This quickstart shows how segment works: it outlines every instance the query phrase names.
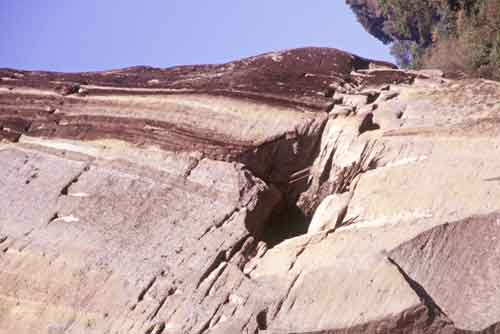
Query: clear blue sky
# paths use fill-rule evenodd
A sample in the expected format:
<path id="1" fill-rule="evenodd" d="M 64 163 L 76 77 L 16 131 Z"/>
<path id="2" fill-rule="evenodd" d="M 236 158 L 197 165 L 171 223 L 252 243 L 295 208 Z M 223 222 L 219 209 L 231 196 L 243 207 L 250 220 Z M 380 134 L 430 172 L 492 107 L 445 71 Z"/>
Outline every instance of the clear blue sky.
<path id="1" fill-rule="evenodd" d="M 178 0 L 0 0 L 0 66 L 22 69 L 67 71 L 82 71 L 112 69 L 135 65 L 146 65 L 165 67 L 182 64 L 218 63 L 271 51 L 304 46 L 324 46 L 340 48 L 366 57 L 392 61 L 387 48 L 363 30 L 343 0 Z"/>

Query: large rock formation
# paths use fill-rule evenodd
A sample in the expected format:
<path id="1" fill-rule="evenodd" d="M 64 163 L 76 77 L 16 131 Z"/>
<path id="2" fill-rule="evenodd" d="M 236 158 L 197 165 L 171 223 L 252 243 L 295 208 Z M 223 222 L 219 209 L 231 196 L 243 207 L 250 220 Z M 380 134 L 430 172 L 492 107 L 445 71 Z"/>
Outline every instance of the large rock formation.
<path id="1" fill-rule="evenodd" d="M 136 333 L 140 334 L 201 333 L 494 333 L 500 332 L 498 263 L 500 228 L 498 173 L 500 169 L 500 85 L 486 80 L 452 81 L 441 78 L 439 71 L 409 72 L 333 49 L 311 48 L 268 54 L 222 65 L 176 67 L 168 70 L 141 67 L 105 72 L 70 74 L 0 70 L 0 298 L 0 333 Z"/>

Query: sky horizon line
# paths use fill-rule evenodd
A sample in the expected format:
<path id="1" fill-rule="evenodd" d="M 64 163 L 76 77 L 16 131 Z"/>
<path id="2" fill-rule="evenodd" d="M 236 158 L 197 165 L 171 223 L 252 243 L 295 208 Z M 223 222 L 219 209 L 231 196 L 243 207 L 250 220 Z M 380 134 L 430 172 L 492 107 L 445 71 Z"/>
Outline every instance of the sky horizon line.
<path id="1" fill-rule="evenodd" d="M 309 49 L 320 48 L 335 49 L 366 59 L 374 61 L 387 62 L 396 65 L 394 61 L 383 60 L 366 57 L 341 49 L 333 47 L 313 46 L 304 46 L 302 47 L 289 48 L 287 49 L 273 50 L 259 53 L 252 56 L 247 56 L 223 62 L 215 63 L 202 63 L 182 64 L 178 64 L 168 65 L 165 67 L 157 66 L 146 64 L 140 64 L 121 67 L 98 70 L 77 71 L 55 71 L 40 69 L 23 69 L 7 67 L 1 67 L 0 65 L 0 70 L 14 70 L 21 71 L 34 72 L 71 73 L 94 73 L 107 72 L 115 70 L 120 70 L 138 68 L 149 68 L 166 70 L 167 69 L 182 67 L 199 66 L 209 66 L 214 65 L 214 66 L 227 64 L 233 62 L 261 56 L 268 54 L 283 52 L 299 49 Z"/>
<path id="2" fill-rule="evenodd" d="M 216 3 L 199 4 L 192 0 L 153 0 L 139 6 L 134 0 L 123 0 L 119 6 L 97 0 L 78 1 L 48 0 L 42 4 L 37 0 L 18 0 L 10 3 L 0 2 L 0 19 L 3 24 L 0 35 L 0 57 L 0 68 L 10 68 L 22 70 L 68 72 L 91 72 L 139 66 L 151 66 L 161 68 L 201 64 L 220 64 L 261 54 L 308 46 L 317 47 L 333 47 L 369 59 L 394 62 L 387 47 L 364 30 L 350 9 L 343 1 L 319 0 L 312 5 L 304 5 L 300 0 L 278 0 L 268 3 L 264 0 L 255 0 L 250 3 L 243 1 L 220 0 Z"/>

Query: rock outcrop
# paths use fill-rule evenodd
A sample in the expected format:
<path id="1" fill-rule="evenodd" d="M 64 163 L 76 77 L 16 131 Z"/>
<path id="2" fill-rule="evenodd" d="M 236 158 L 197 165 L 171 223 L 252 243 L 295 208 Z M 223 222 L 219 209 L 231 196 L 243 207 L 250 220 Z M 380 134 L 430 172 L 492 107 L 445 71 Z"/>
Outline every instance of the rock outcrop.
<path id="1" fill-rule="evenodd" d="M 162 69 L 135 67 L 116 71 L 72 74 L 0 70 L 0 313 L 0 333 L 133 333 L 141 334 L 200 333 L 498 333 L 500 328 L 498 272 L 499 204 L 500 84 L 483 80 L 454 81 L 441 78 L 439 71 L 402 71 L 389 64 L 373 61 L 333 49 L 309 48 L 267 54 L 222 65 L 191 66 Z"/>

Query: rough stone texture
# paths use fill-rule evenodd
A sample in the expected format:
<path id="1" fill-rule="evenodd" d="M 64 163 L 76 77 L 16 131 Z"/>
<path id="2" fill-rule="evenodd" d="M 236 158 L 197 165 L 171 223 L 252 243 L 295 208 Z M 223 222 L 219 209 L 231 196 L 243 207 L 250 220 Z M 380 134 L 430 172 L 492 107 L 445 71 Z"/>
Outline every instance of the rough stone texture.
<path id="1" fill-rule="evenodd" d="M 263 221 L 280 197 L 239 165 L 202 159 L 188 176 L 172 175 L 142 166 L 111 162 L 98 162 L 85 158 L 75 159 L 31 149 L 7 147 L 0 151 L 0 158 L 3 162 L 0 231 L 5 239 L 2 244 L 0 297 L 2 330 L 6 333 L 42 332 L 61 333 L 144 332 L 157 321 L 170 319 L 168 327 L 179 332 L 201 332 L 230 294 L 230 285 L 251 284 L 241 271 L 246 263 L 245 259 L 257 246 L 252 235 L 257 235 Z M 205 298 L 216 292 L 219 298 Z"/>
<path id="2" fill-rule="evenodd" d="M 189 66 L 164 69 L 141 67 L 105 72 L 70 74 L 16 71 L 8 69 L 0 70 L 0 103 L 2 113 L 0 119 L 0 137 L 16 141 L 21 135 L 86 140 L 118 139 L 143 146 L 154 146 L 164 150 L 179 152 L 197 151 L 212 159 L 244 162 L 258 177 L 277 184 L 286 184 L 292 174 L 307 167 L 315 152 L 316 145 L 327 117 L 327 112 L 333 105 L 331 94 L 336 91 L 347 92 L 363 85 L 372 85 L 389 79 L 382 75 L 359 77 L 350 75 L 352 71 L 366 69 L 372 64 L 393 66 L 385 63 L 372 61 L 334 49 L 313 48 L 293 50 L 268 54 L 222 65 Z M 390 74 L 390 81 L 401 82 L 414 80 L 414 75 Z"/>
<path id="3" fill-rule="evenodd" d="M 499 322 L 500 306 L 498 302 L 500 295 L 499 265 L 500 259 L 500 214 L 472 217 L 456 223 L 442 225 L 422 234 L 391 252 L 390 257 L 411 279 L 416 282 L 431 295 L 434 301 L 449 318 L 454 322 L 457 327 L 465 330 L 478 331 L 483 330 Z"/>
<path id="4" fill-rule="evenodd" d="M 500 123 L 500 84 L 484 80 L 454 81 L 443 79 L 438 73 L 401 71 L 388 64 L 368 60 L 334 49 L 308 48 L 266 54 L 226 64 L 159 69 L 140 67 L 104 72 L 67 74 L 0 69 L 0 333 L 105 333 L 162 334 L 401 333 L 500 333 L 498 254 Z"/>
<path id="5" fill-rule="evenodd" d="M 352 197 L 352 193 L 345 192 L 347 193 L 336 194 L 330 195 L 325 198 L 318 207 L 315 212 L 308 229 L 308 233 L 313 233 L 323 231 L 335 231 L 343 221 L 346 213 L 348 205 Z"/>
<path id="6" fill-rule="evenodd" d="M 317 332 L 328 329 L 333 332 L 344 330 L 363 324 L 368 332 L 377 328 L 387 331 L 398 327 L 397 323 L 402 323 L 404 318 L 423 322 L 427 321 L 425 309 L 417 295 L 408 285 L 397 269 L 381 254 L 371 250 L 382 244 L 382 239 L 374 238 L 368 233 L 347 233 L 332 233 L 328 237 L 317 235 L 299 238 L 282 244 L 268 252 L 252 276 L 256 280 L 269 281 L 284 290 L 283 299 L 272 314 L 273 320 L 271 329 L 288 333 Z"/>
<path id="7" fill-rule="evenodd" d="M 380 224 L 398 223 L 402 221 L 427 221 L 431 223 L 438 223 L 462 219 L 474 214 L 491 212 L 498 209 L 495 200 L 500 194 L 495 180 L 500 166 L 497 158 L 499 150 L 498 123 L 500 112 L 499 98 L 500 94 L 500 87 L 497 83 L 484 81 L 466 81 L 464 82 L 443 84 L 438 88 L 417 84 L 412 87 L 403 88 L 400 96 L 387 102 L 392 110 L 400 110 L 400 125 L 395 125 L 373 132 L 370 140 L 374 140 L 373 136 L 378 136 L 376 145 L 382 153 L 373 169 L 365 174 L 359 181 L 346 217 L 347 220 L 354 220 L 359 224 Z M 373 113 L 376 122 L 378 112 L 388 113 L 387 107 L 381 106 Z"/>

